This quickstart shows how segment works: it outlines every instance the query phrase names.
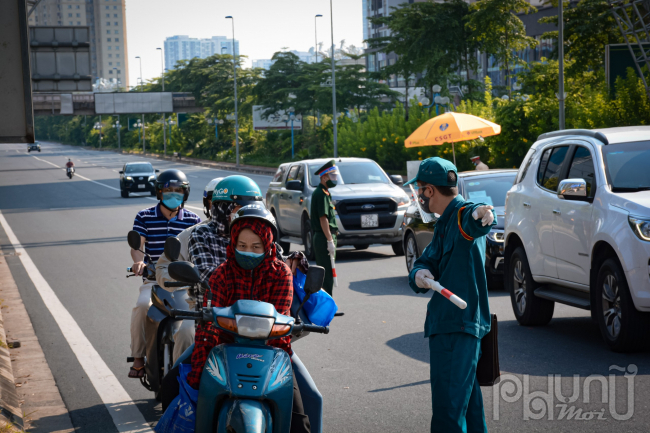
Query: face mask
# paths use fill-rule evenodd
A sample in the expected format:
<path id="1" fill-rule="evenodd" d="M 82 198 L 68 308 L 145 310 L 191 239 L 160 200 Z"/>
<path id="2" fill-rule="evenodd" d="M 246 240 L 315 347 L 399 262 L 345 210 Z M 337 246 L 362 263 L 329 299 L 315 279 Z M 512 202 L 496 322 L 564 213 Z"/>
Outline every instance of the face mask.
<path id="1" fill-rule="evenodd" d="M 337 184 L 337 183 L 331 180 L 327 180 L 326 183 L 327 187 L 330 188 L 334 188 Z"/>
<path id="2" fill-rule="evenodd" d="M 418 195 L 419 201 L 423 211 L 430 214 L 431 212 L 429 206 L 430 201 L 431 197 L 426 197 L 423 192 L 427 189 L 425 188 L 424 187 Z"/>
<path id="3" fill-rule="evenodd" d="M 162 202 L 168 209 L 173 210 L 177 209 L 183 202 L 183 194 L 179 193 L 171 192 L 164 192 Z"/>
<path id="4" fill-rule="evenodd" d="M 251 270 L 261 264 L 265 257 L 265 253 L 243 252 L 235 249 L 235 258 L 240 267 L 246 270 Z"/>

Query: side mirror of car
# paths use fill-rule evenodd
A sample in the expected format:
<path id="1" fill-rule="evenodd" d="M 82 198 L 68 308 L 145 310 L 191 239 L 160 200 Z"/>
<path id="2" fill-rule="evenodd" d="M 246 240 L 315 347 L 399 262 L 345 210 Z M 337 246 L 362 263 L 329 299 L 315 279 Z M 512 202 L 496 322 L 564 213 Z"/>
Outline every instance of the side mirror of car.
<path id="1" fill-rule="evenodd" d="M 135 250 L 140 250 L 141 244 L 141 235 L 137 232 L 133 230 L 128 232 L 127 239 L 128 243 L 131 248 Z"/>
<path id="2" fill-rule="evenodd" d="M 303 191 L 303 186 L 302 181 L 296 180 L 293 180 L 286 182 L 286 186 L 285 186 L 287 190 L 302 191 Z"/>
<path id="3" fill-rule="evenodd" d="M 158 173 L 161 171 L 158 169 L 153 170 L 156 172 L 154 173 Z"/>
<path id="4" fill-rule="evenodd" d="M 165 242 L 164 248 L 164 252 L 168 259 L 172 262 L 177 262 L 180 255 L 181 243 L 178 238 L 172 236 L 167 238 Z"/>
<path id="5" fill-rule="evenodd" d="M 390 175 L 390 178 L 391 180 L 395 185 L 402 186 L 404 182 L 403 183 L 403 179 L 401 175 Z"/>
<path id="6" fill-rule="evenodd" d="M 119 171 L 119 174 L 124 174 L 124 171 Z"/>
<path id="7" fill-rule="evenodd" d="M 200 281 L 200 275 L 193 263 L 182 261 L 178 261 L 170 264 L 168 268 L 169 275 L 175 280 L 181 282 L 192 284 L 198 284 Z"/>
<path id="8" fill-rule="evenodd" d="M 575 179 L 566 179 L 561 181 L 559 185 L 557 194 L 559 198 L 567 200 L 584 200 L 588 197 L 587 190 L 587 182 L 583 179 L 573 178 Z"/>

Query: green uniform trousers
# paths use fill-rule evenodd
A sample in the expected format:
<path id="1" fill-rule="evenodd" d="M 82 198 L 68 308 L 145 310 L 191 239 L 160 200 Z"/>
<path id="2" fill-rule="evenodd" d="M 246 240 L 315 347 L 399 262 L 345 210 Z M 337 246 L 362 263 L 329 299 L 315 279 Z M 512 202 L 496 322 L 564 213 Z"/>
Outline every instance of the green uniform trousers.
<path id="1" fill-rule="evenodd" d="M 467 333 L 460 332 L 456 333 L 435 334 L 429 337 L 431 387 L 432 395 L 432 411 L 431 432 L 450 433 L 487 433 L 484 411 L 482 394 L 476 375 L 477 362 L 480 357 L 480 339 Z"/>
<path id="2" fill-rule="evenodd" d="M 313 237 L 313 245 L 315 256 L 317 266 L 322 266 L 325 270 L 325 276 L 323 285 L 323 289 L 331 296 L 333 296 L 333 277 L 330 256 L 327 249 L 327 240 L 323 232 L 316 232 Z M 333 235 L 334 246 L 337 246 L 337 239 L 335 235 Z"/>

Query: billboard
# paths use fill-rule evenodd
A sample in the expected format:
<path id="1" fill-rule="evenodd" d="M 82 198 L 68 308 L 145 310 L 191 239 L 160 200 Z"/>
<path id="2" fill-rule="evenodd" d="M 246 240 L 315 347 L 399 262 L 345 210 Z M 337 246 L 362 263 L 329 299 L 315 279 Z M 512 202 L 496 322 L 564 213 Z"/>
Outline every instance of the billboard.
<path id="1" fill-rule="evenodd" d="M 164 113 L 173 112 L 173 100 L 171 92 L 147 92 L 137 93 L 133 92 L 123 93 L 118 92 L 114 93 L 95 93 L 95 112 L 98 114 L 116 114 L 145 113 Z"/>
<path id="2" fill-rule="evenodd" d="M 262 114 L 264 111 L 264 106 L 257 105 L 253 107 L 253 124 L 254 130 L 291 130 L 291 122 L 288 118 L 288 114 L 281 110 L 265 119 L 263 118 Z M 299 114 L 296 119 L 293 120 L 293 130 L 302 130 L 302 118 Z"/>
<path id="3" fill-rule="evenodd" d="M 7 0 L 2 2 L 0 17 L 0 117 L 0 143 L 34 143 L 34 131 L 30 64 L 26 4 L 25 0 Z"/>

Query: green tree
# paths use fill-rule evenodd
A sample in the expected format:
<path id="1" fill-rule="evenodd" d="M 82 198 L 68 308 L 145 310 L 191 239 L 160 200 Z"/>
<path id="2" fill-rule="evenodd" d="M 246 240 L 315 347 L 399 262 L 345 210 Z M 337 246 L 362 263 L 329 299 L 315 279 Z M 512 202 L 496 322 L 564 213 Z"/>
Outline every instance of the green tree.
<path id="1" fill-rule="evenodd" d="M 505 69 L 508 92 L 510 96 L 512 87 L 510 70 L 514 65 L 522 63 L 516 53 L 530 47 L 538 45 L 535 39 L 526 35 L 525 26 L 517 14 L 534 12 L 538 10 L 525 0 L 481 0 L 471 5 L 472 13 L 466 25 L 474 34 L 486 53 L 492 54 Z"/>

